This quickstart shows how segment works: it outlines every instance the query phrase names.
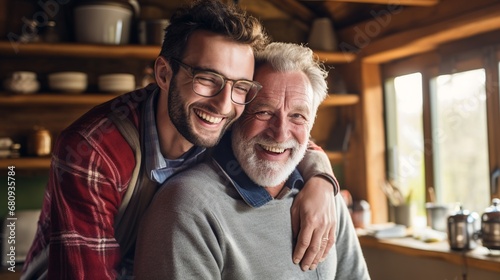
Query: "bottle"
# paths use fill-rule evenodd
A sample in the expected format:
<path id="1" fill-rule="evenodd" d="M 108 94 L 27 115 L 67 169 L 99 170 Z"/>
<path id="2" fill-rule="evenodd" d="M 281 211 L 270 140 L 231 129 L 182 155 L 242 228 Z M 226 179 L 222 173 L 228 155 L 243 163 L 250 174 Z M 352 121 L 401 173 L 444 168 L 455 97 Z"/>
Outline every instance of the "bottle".
<path id="1" fill-rule="evenodd" d="M 57 31 L 56 22 L 54 21 L 48 21 L 47 25 L 45 28 L 43 33 L 43 37 L 42 37 L 44 42 L 53 43 L 59 42 L 60 40 L 59 35 Z"/>
<path id="2" fill-rule="evenodd" d="M 34 156 L 46 156 L 50 155 L 52 146 L 51 136 L 50 132 L 46 129 L 42 127 L 35 127 L 31 133 L 28 138 L 28 154 Z"/>

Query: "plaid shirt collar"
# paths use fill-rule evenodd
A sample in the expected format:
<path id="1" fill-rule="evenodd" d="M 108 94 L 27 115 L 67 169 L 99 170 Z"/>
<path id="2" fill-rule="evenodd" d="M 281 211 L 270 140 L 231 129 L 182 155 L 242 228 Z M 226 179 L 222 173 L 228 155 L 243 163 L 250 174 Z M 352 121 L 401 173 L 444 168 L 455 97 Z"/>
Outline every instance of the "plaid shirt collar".
<path id="1" fill-rule="evenodd" d="M 242 169 L 235 157 L 232 149 L 230 131 L 223 136 L 220 142 L 213 151 L 213 159 L 218 166 L 229 179 L 232 184 L 246 203 L 250 206 L 256 208 L 266 204 L 274 198 L 269 194 L 265 188 L 253 182 Z M 283 188 L 277 198 L 279 199 L 286 195 L 291 189 L 301 189 L 304 183 L 303 179 L 296 168 L 288 178 Z"/>
<path id="2" fill-rule="evenodd" d="M 206 150 L 205 148 L 195 146 L 179 158 L 173 160 L 165 159 L 160 150 L 159 139 L 156 124 L 156 106 L 159 94 L 159 88 L 157 87 L 148 98 L 145 105 L 143 116 L 144 133 L 143 138 L 147 144 L 144 148 L 146 156 L 145 161 L 146 169 L 149 179 L 158 183 L 164 183 L 169 177 L 203 160 L 203 156 Z"/>

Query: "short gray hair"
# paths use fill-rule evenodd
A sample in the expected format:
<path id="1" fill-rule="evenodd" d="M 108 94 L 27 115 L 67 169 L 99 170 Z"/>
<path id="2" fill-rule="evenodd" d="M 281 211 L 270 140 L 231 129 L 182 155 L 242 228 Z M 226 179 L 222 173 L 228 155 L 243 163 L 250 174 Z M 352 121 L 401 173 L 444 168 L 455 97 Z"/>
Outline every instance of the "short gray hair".
<path id="1" fill-rule="evenodd" d="M 320 103 L 326 98 L 328 92 L 328 88 L 326 80 L 328 73 L 325 69 L 324 65 L 320 62 L 318 58 L 311 49 L 305 46 L 292 43 L 273 42 L 266 46 L 265 49 L 256 53 L 256 64 L 255 68 L 256 70 L 261 66 L 268 63 L 273 69 L 280 72 L 301 71 L 307 76 L 311 84 L 313 91 L 313 104 L 312 108 L 315 116 Z"/>

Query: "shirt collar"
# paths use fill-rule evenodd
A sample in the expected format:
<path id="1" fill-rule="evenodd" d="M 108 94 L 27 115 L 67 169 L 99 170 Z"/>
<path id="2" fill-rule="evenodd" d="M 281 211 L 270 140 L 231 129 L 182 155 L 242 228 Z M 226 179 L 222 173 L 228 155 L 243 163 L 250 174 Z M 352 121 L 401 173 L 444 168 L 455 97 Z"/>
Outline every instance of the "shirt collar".
<path id="1" fill-rule="evenodd" d="M 195 146 L 193 147 L 179 158 L 171 160 L 165 159 L 161 152 L 156 124 L 156 107 L 159 94 L 159 88 L 155 87 L 146 102 L 143 114 L 144 130 L 143 135 L 144 143 L 149 143 L 143 147 L 146 155 L 145 166 L 149 179 L 158 183 L 163 183 L 170 177 L 175 174 L 201 161 L 206 150 L 205 148 Z"/>
<path id="2" fill-rule="evenodd" d="M 273 197 L 267 192 L 265 188 L 253 182 L 242 169 L 234 155 L 231 144 L 231 132 L 227 132 L 223 137 L 220 142 L 215 148 L 213 152 L 213 159 L 215 162 L 223 172 L 230 180 L 229 180 L 238 192 L 242 198 L 249 206 L 257 208 L 273 200 Z M 303 185 L 303 179 L 296 168 L 289 177 L 285 184 L 284 188 L 292 189 L 296 188 L 300 189 Z"/>

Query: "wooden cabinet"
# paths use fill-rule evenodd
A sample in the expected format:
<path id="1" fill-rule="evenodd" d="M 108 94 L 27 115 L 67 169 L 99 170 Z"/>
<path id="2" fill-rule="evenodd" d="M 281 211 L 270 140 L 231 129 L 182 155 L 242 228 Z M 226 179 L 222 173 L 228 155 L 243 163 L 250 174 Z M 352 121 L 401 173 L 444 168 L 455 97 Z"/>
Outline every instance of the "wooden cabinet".
<path id="1" fill-rule="evenodd" d="M 100 93 L 96 91 L 95 81 L 97 76 L 106 73 L 119 72 L 134 73 L 139 83 L 143 68 L 155 59 L 159 53 L 159 47 L 134 45 L 124 46 L 76 44 L 71 43 L 51 44 L 46 43 L 14 44 L 4 41 L 0 45 L 0 59 L 3 63 L 0 67 L 0 79 L 4 80 L 11 72 L 24 70 L 37 72 L 42 84 L 42 88 L 40 92 L 28 95 L 14 94 L 4 91 L 0 93 L 0 137 L 10 137 L 25 146 L 27 133 L 36 125 L 41 125 L 50 130 L 54 140 L 59 132 L 91 108 L 116 96 L 116 94 Z M 358 96 L 354 94 L 331 94 L 320 106 L 320 112 L 313 129 L 313 135 L 320 145 L 324 144 L 329 137 L 335 120 L 334 113 L 337 106 L 355 105 L 358 101 Z M 79 71 L 86 72 L 89 76 L 89 84 L 88 91 L 80 94 L 73 94 L 49 92 L 43 85 L 47 74 L 59 71 Z M 50 157 L 28 157 L 24 154 L 19 158 L 0 159 L 0 169 L 14 164 L 18 170 L 45 170 L 49 168 L 50 162 Z M 328 64 L 348 63 L 355 58 L 353 54 L 320 52 L 316 52 L 320 59 Z M 344 155 L 338 152 L 327 152 L 333 163 L 340 163 Z"/>
<path id="2" fill-rule="evenodd" d="M 355 114 L 352 113 L 352 109 L 359 103 L 359 94 L 340 92 L 330 92 L 328 96 L 319 107 L 316 119 L 311 134 L 314 141 L 324 149 L 328 156 L 334 168 L 337 167 L 345 168 L 346 159 L 352 158 L 351 153 L 352 148 L 350 144 L 348 149 L 338 149 L 332 150 L 332 140 L 340 140 L 340 142 L 349 137 L 346 133 L 351 134 L 356 122 Z M 356 57 L 355 54 L 343 52 L 324 52 L 316 51 L 315 53 L 327 67 L 335 67 L 334 73 L 330 70 L 329 76 L 334 75 L 339 75 L 340 70 L 336 69 L 340 66 L 348 64 L 354 61 Z M 342 79 L 332 79 L 330 76 L 328 80 L 329 86 L 335 91 L 338 87 L 334 84 Z M 342 184 L 343 175 L 336 170 L 336 175 Z"/>

